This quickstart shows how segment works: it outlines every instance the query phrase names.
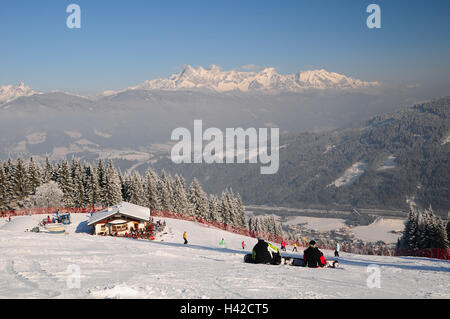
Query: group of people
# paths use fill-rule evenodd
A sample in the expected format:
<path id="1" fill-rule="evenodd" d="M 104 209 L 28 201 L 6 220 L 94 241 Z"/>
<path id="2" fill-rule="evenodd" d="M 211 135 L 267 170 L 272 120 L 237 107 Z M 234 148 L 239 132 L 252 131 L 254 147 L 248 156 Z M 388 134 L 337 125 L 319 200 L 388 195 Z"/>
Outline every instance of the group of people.
<path id="1" fill-rule="evenodd" d="M 51 220 L 50 216 L 47 216 L 47 218 L 44 218 L 41 222 L 42 225 L 45 226 L 47 224 L 55 223 L 56 221 L 54 217 Z"/>
<path id="2" fill-rule="evenodd" d="M 263 239 L 259 238 L 257 243 L 254 247 L 252 251 L 252 263 L 275 264 L 281 264 L 282 260 L 281 254 L 277 248 L 273 245 L 267 242 Z M 311 240 L 308 247 L 303 251 L 303 257 L 304 267 L 317 268 L 325 267 L 328 264 L 323 254 L 316 245 L 316 241 Z M 339 256 L 339 247 L 337 244 L 335 252 L 335 256 Z M 286 250 L 285 243 L 282 243 L 281 248 L 282 249 Z M 293 247 L 296 249 L 296 246 Z"/>
<path id="3" fill-rule="evenodd" d="M 147 229 L 135 229 L 131 228 L 130 231 L 130 233 L 126 232 L 125 234 L 125 238 L 126 237 L 137 239 L 145 239 L 150 238 L 151 235 L 152 237 L 152 232 Z"/>
<path id="4" fill-rule="evenodd" d="M 252 249 L 252 263 L 258 263 L 281 264 L 282 260 L 282 257 L 277 247 L 261 238 L 258 238 L 258 242 Z M 305 267 L 315 268 L 326 267 L 327 262 L 323 254 L 316 245 L 316 241 L 311 240 L 307 249 L 304 250 L 303 260 Z M 187 233 L 185 230 L 183 236 L 184 244 L 188 244 Z M 281 241 L 281 250 L 286 251 L 286 241 Z M 339 257 L 339 244 L 337 244 L 335 250 L 335 256 Z M 219 245 L 225 248 L 225 241 L 223 237 Z M 241 242 L 242 249 L 245 249 L 246 245 L 244 241 Z M 297 251 L 297 247 L 294 243 L 294 250 Z"/>

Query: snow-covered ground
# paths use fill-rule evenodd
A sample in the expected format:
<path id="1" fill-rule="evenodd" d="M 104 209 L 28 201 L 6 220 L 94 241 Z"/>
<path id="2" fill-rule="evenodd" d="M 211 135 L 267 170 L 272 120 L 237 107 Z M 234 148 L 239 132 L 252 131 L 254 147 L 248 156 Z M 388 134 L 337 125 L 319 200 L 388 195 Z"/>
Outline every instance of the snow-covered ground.
<path id="1" fill-rule="evenodd" d="M 291 217 L 284 223 L 287 225 L 293 225 L 304 224 L 306 223 L 305 227 L 309 229 L 320 231 L 327 231 L 336 230 L 341 228 L 348 227 L 345 223 L 345 219 L 331 218 L 323 218 L 303 216 L 294 216 L 296 217 Z"/>
<path id="2" fill-rule="evenodd" d="M 342 176 L 341 176 L 332 183 L 329 186 L 333 185 L 337 187 L 341 187 L 343 186 L 350 185 L 353 183 L 364 173 L 367 166 L 367 163 L 361 162 L 356 162 L 349 168 L 344 172 Z"/>
<path id="3" fill-rule="evenodd" d="M 0 220 L 0 298 L 221 298 L 252 298 L 256 299 L 281 298 L 450 298 L 450 262 L 423 258 L 412 258 L 365 256 L 342 253 L 340 259 L 342 269 L 311 269 L 299 267 L 244 264 L 243 255 L 250 251 L 256 240 L 189 222 L 167 219 L 167 233 L 153 241 L 122 238 L 93 236 L 86 233 L 88 216 L 72 214 L 73 223 L 67 227 L 68 234 L 62 235 L 24 232 L 26 228 L 31 228 L 43 216 L 30 216 L 13 218 L 12 223 Z M 380 272 L 380 288 L 376 288 L 375 272 L 370 271 L 369 265 L 378 265 Z M 183 245 L 182 233 L 187 230 L 189 245 Z M 226 248 L 218 247 L 222 237 L 226 242 Z M 244 251 L 240 246 L 243 239 L 248 246 Z M 333 252 L 325 251 L 326 257 L 331 257 Z M 78 288 L 77 273 L 80 279 Z"/>
<path id="4" fill-rule="evenodd" d="M 293 217 L 289 217 L 285 223 L 287 225 L 294 225 L 303 224 L 308 229 L 319 231 L 325 231 L 337 230 L 348 227 L 350 232 L 354 234 L 355 238 L 365 241 L 370 242 L 384 241 L 386 243 L 396 243 L 401 234 L 393 232 L 401 232 L 404 228 L 405 219 L 397 219 L 379 218 L 374 222 L 367 226 L 358 226 L 349 228 L 346 224 L 344 219 L 334 218 L 324 218 L 301 216 L 297 216 Z"/>
<path id="5" fill-rule="evenodd" d="M 352 232 L 354 233 L 356 238 L 366 241 L 371 242 L 375 242 L 381 240 L 387 243 L 396 243 L 398 238 L 402 236 L 397 233 L 393 233 L 390 231 L 403 231 L 405 225 L 404 224 L 405 221 L 401 219 L 391 219 L 379 218 L 373 223 L 367 226 L 359 226 L 352 228 Z"/>

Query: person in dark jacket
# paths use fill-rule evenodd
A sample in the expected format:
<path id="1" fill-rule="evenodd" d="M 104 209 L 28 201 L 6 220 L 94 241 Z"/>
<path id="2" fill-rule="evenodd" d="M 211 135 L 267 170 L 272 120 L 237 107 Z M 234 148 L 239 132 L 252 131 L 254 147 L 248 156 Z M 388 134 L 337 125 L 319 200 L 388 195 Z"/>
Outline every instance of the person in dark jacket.
<path id="1" fill-rule="evenodd" d="M 304 259 L 305 267 L 315 268 L 324 267 L 327 263 L 325 258 L 323 254 L 316 246 L 316 242 L 314 240 L 310 241 L 309 246 L 304 252 Z"/>
<path id="2" fill-rule="evenodd" d="M 254 247 L 252 251 L 252 259 L 253 263 L 273 264 L 277 265 L 281 263 L 281 255 L 276 247 L 262 239 L 258 239 L 258 243 Z"/>

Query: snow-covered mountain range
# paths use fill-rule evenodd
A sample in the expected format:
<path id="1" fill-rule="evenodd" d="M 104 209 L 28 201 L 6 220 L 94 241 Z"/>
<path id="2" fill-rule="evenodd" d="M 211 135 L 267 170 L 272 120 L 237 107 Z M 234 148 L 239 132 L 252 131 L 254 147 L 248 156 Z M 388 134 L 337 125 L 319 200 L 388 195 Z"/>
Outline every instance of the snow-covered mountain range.
<path id="1" fill-rule="evenodd" d="M 8 103 L 9 102 L 19 97 L 25 96 L 29 96 L 37 93 L 27 86 L 22 82 L 17 86 L 9 85 L 4 86 L 0 86 L 0 104 Z"/>
<path id="2" fill-rule="evenodd" d="M 206 69 L 200 66 L 196 68 L 186 64 L 183 69 L 178 73 L 171 75 L 170 78 L 150 80 L 130 89 L 161 89 L 168 90 L 191 89 L 207 89 L 220 92 L 233 91 L 240 91 L 244 92 L 251 91 L 293 91 L 295 92 L 307 89 L 352 89 L 379 86 L 380 82 L 368 82 L 351 78 L 341 74 L 327 71 L 323 69 L 319 70 L 300 71 L 294 74 L 279 74 L 274 67 L 266 68 L 258 72 L 250 71 L 239 71 L 235 70 L 223 71 L 220 67 L 213 65 Z"/>
<path id="3" fill-rule="evenodd" d="M 225 71 L 216 65 L 212 65 L 208 68 L 199 67 L 195 68 L 189 65 L 185 65 L 182 70 L 178 73 L 173 74 L 167 78 L 148 80 L 141 84 L 118 91 L 108 90 L 103 92 L 100 96 L 109 96 L 133 90 L 206 90 L 218 92 L 227 92 L 231 91 L 246 92 L 269 92 L 273 93 L 282 92 L 300 92 L 310 89 L 316 89 L 320 90 L 333 89 L 342 90 L 375 87 L 379 86 L 380 82 L 368 82 L 353 78 L 340 74 L 327 71 L 323 69 L 319 70 L 300 71 L 294 74 L 279 74 L 274 67 L 266 68 L 260 71 L 245 71 L 231 70 Z M 17 86 L 11 85 L 0 86 L 0 105 L 8 103 L 20 97 L 33 95 L 39 93 L 22 83 Z"/>

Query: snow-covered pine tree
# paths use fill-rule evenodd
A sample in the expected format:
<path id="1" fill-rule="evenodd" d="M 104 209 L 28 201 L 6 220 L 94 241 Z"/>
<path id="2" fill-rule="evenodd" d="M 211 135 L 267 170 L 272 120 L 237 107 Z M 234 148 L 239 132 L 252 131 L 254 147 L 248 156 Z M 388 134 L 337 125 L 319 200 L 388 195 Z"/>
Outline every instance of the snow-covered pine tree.
<path id="1" fill-rule="evenodd" d="M 105 166 L 102 159 L 100 157 L 97 164 L 97 170 L 96 168 L 97 173 L 97 177 L 99 185 L 100 197 L 100 202 L 103 203 L 104 203 L 104 197 L 103 199 L 105 184 Z"/>
<path id="2" fill-rule="evenodd" d="M 118 175 L 121 187 L 121 191 L 123 200 L 127 202 L 131 201 L 130 200 L 132 189 L 131 191 L 132 185 L 131 187 L 132 181 L 132 177 L 127 173 L 123 174 L 125 175 Z"/>
<path id="3" fill-rule="evenodd" d="M 259 233 L 269 233 L 278 236 L 284 236 L 284 232 L 283 232 L 281 223 L 277 222 L 273 214 L 269 216 L 253 216 L 249 219 L 248 224 L 249 230 L 251 230 L 255 231 Z"/>
<path id="4" fill-rule="evenodd" d="M 4 165 L 1 161 L 0 164 L 0 210 L 5 210 L 8 208 L 8 204 L 9 200 L 7 196 L 7 187 L 8 189 L 6 174 L 4 169 Z"/>
<path id="5" fill-rule="evenodd" d="M 226 189 L 222 192 L 221 199 L 221 212 L 222 220 L 223 218 L 225 224 L 232 225 L 234 224 L 233 208 L 231 199 L 231 195 L 228 189 Z"/>
<path id="6" fill-rule="evenodd" d="M 209 220 L 221 223 L 223 222 L 220 209 L 221 207 L 221 203 L 218 197 L 219 196 L 212 194 L 214 195 L 210 195 L 209 200 L 209 216 L 208 218 Z"/>
<path id="7" fill-rule="evenodd" d="M 57 175 L 58 175 L 58 181 L 57 181 L 60 188 L 63 192 L 64 194 L 63 199 L 63 203 L 65 207 L 74 207 L 75 203 L 74 202 L 73 196 L 74 192 L 72 179 L 71 170 L 67 161 L 68 160 L 63 160 L 61 163 L 60 168 Z"/>
<path id="8" fill-rule="evenodd" d="M 122 194 L 120 182 L 118 175 L 113 166 L 112 160 L 109 160 L 104 173 L 103 183 L 102 196 L 103 203 L 106 207 L 111 206 L 118 204 L 122 201 Z"/>
<path id="9" fill-rule="evenodd" d="M 144 189 L 142 183 L 142 179 L 139 173 L 135 172 L 132 177 L 129 192 L 129 202 L 134 204 L 136 205 L 145 206 L 146 202 L 144 193 Z"/>
<path id="10" fill-rule="evenodd" d="M 450 221 L 447 221 L 446 228 L 447 238 L 450 242 Z"/>
<path id="11" fill-rule="evenodd" d="M 253 216 L 249 218 L 248 221 L 248 226 L 247 228 L 252 231 L 253 231 L 255 226 L 254 225 L 254 218 Z"/>
<path id="12" fill-rule="evenodd" d="M 36 190 L 36 188 L 40 186 L 42 182 L 42 174 L 41 169 L 39 164 L 35 163 L 32 157 L 30 157 L 28 165 L 28 178 L 29 190 L 30 194 L 34 194 Z"/>
<path id="13" fill-rule="evenodd" d="M 436 248 L 445 249 L 450 248 L 450 244 L 449 239 L 447 235 L 446 226 L 445 228 L 444 223 L 438 216 L 435 223 L 434 232 L 434 236 L 435 246 Z"/>
<path id="14" fill-rule="evenodd" d="M 261 216 L 257 216 L 256 219 L 256 223 L 255 221 L 256 227 L 256 231 L 260 233 L 263 232 L 267 232 L 267 225 L 265 221 L 265 218 Z"/>
<path id="15" fill-rule="evenodd" d="M 235 196 L 234 200 L 234 204 L 236 217 L 236 226 L 242 228 L 247 228 L 247 220 L 245 212 L 245 208 L 243 204 L 242 199 L 239 193 Z"/>
<path id="16" fill-rule="evenodd" d="M 94 205 L 100 202 L 100 189 L 98 181 L 98 177 L 95 168 L 89 165 L 85 166 L 84 165 L 84 170 L 85 182 L 84 180 L 85 188 L 85 202 L 89 205 Z"/>
<path id="17" fill-rule="evenodd" d="M 116 170 L 119 180 L 121 188 L 122 196 L 123 201 L 127 201 L 128 202 L 129 200 L 128 195 L 129 197 L 128 190 L 129 189 L 131 182 L 131 178 L 128 173 L 124 175 L 119 166 Z"/>
<path id="18" fill-rule="evenodd" d="M 80 161 L 75 159 L 72 159 L 72 163 L 71 167 L 73 187 L 73 192 L 72 199 L 73 197 L 75 207 L 76 207 L 80 208 L 85 206 L 85 194 L 84 181 L 85 179 Z"/>
<path id="19" fill-rule="evenodd" d="M 419 214 L 418 210 L 414 207 L 410 207 L 410 209 L 407 220 L 406 219 L 405 225 L 402 236 L 399 242 L 398 249 L 404 249 L 413 250 L 418 249 L 420 236 L 419 231 Z"/>
<path id="20" fill-rule="evenodd" d="M 53 164 L 53 173 L 52 180 L 56 182 L 58 182 L 59 178 L 59 174 L 61 170 L 61 164 L 62 163 L 58 162 L 57 163 L 56 162 L 54 166 Z"/>
<path id="21" fill-rule="evenodd" d="M 162 207 L 158 189 L 159 179 L 158 175 L 151 169 L 149 168 L 146 173 L 145 177 L 144 188 L 144 193 L 146 200 L 146 206 L 150 208 L 151 211 L 158 211 L 162 210 Z"/>
<path id="22" fill-rule="evenodd" d="M 416 250 L 430 248 L 448 248 L 449 246 L 448 237 L 443 223 L 441 219 L 435 215 L 431 207 L 421 212 L 417 209 L 411 209 L 406 222 L 402 237 L 399 242 L 398 247 L 403 249 Z"/>
<path id="23" fill-rule="evenodd" d="M 174 179 L 173 188 L 174 210 L 174 212 L 182 214 L 191 215 L 192 213 L 191 212 L 192 208 L 189 202 L 188 195 L 186 189 L 186 184 L 184 178 L 177 174 L 176 174 Z"/>
<path id="24" fill-rule="evenodd" d="M 268 226 L 267 231 L 272 234 L 275 234 L 276 232 L 276 224 L 275 217 L 272 215 L 267 217 L 267 224 Z"/>
<path id="25" fill-rule="evenodd" d="M 173 196 L 172 181 L 171 177 L 166 174 L 164 169 L 163 169 L 158 183 L 159 197 L 161 201 L 161 205 L 163 210 L 173 212 L 174 208 L 174 201 Z"/>
<path id="26" fill-rule="evenodd" d="M 430 236 L 431 238 L 431 244 L 429 248 L 437 248 L 444 249 L 449 248 L 449 242 L 447 237 L 447 233 L 443 222 L 439 217 L 435 215 L 431 207 L 431 205 L 429 209 L 430 221 L 430 226 L 429 228 L 431 232 Z"/>
<path id="27" fill-rule="evenodd" d="M 430 210 L 426 209 L 420 214 L 419 225 L 419 230 L 420 238 L 418 247 L 419 249 L 428 248 L 432 248 L 433 244 L 433 218 L 432 213 Z"/>
<path id="28" fill-rule="evenodd" d="M 206 194 L 203 190 L 198 180 L 195 177 L 189 187 L 188 194 L 189 201 L 193 208 L 193 212 L 195 216 L 203 219 L 207 219 L 209 215 L 209 203 L 208 198 Z"/>
<path id="29" fill-rule="evenodd" d="M 256 218 L 255 216 L 251 216 L 248 220 L 248 229 L 252 231 L 256 231 Z"/>
<path id="30" fill-rule="evenodd" d="M 285 237 L 284 236 L 284 232 L 282 226 L 283 225 L 279 222 L 275 221 L 275 230 L 274 234 L 277 236 Z"/>
<path id="31" fill-rule="evenodd" d="M 265 221 L 265 217 L 261 216 L 251 216 L 248 223 L 249 230 L 251 230 L 259 233 L 266 232 L 267 232 L 267 226 Z"/>
<path id="32" fill-rule="evenodd" d="M 234 210 L 232 198 L 229 190 L 227 189 L 222 192 L 221 199 L 221 205 L 220 210 L 222 219 L 225 224 L 230 225 L 234 225 L 235 220 L 234 217 L 233 208 Z"/>
<path id="33" fill-rule="evenodd" d="M 10 205 L 14 202 L 13 193 L 13 182 L 14 164 L 10 157 L 6 163 L 4 163 L 4 169 L 6 181 L 6 197 L 8 200 L 8 208 L 12 208 L 12 205 Z"/>
<path id="34" fill-rule="evenodd" d="M 24 161 L 19 157 L 16 162 L 16 165 L 13 166 L 13 170 L 11 176 L 10 184 L 11 194 L 10 200 L 12 200 L 13 207 L 22 207 L 23 205 L 22 201 L 29 196 L 31 191 L 29 181 L 28 174 L 28 170 L 26 165 Z"/>
<path id="35" fill-rule="evenodd" d="M 42 177 L 42 181 L 44 184 L 49 182 L 52 180 L 54 180 L 54 170 L 52 165 L 47 155 L 46 157 Z"/>
<path id="36" fill-rule="evenodd" d="M 400 250 L 401 249 L 409 249 L 409 229 L 411 228 L 413 221 L 413 212 L 411 207 L 407 218 L 404 224 L 404 226 L 401 237 L 397 239 L 396 249 Z"/>

